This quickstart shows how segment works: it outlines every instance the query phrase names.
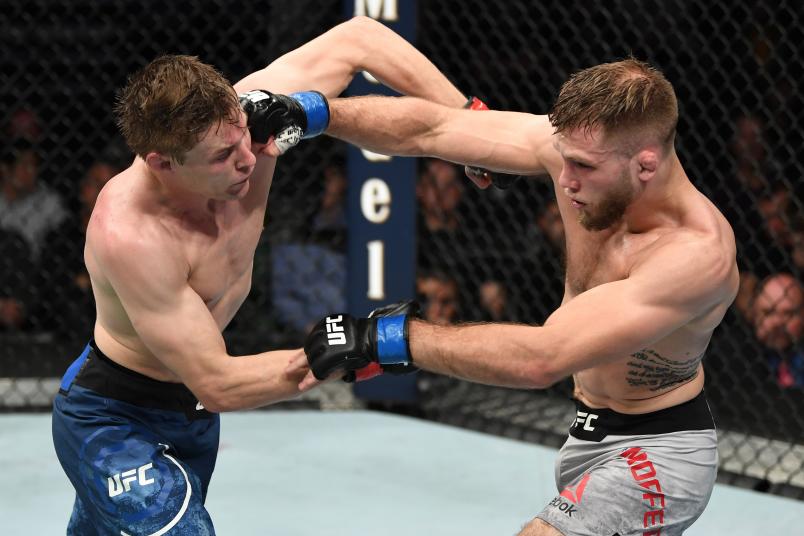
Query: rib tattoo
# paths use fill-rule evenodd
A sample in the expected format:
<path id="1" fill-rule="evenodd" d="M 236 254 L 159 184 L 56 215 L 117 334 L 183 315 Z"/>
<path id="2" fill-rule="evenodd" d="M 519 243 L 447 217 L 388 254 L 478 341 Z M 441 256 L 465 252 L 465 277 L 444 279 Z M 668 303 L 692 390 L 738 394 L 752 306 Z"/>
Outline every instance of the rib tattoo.
<path id="1" fill-rule="evenodd" d="M 697 376 L 698 372 L 698 366 L 703 357 L 703 353 L 691 359 L 682 361 L 667 359 L 651 349 L 644 349 L 631 355 L 634 359 L 628 362 L 629 368 L 626 379 L 630 386 L 641 387 L 647 386 L 652 391 L 657 391 L 679 383 L 683 383 Z"/>

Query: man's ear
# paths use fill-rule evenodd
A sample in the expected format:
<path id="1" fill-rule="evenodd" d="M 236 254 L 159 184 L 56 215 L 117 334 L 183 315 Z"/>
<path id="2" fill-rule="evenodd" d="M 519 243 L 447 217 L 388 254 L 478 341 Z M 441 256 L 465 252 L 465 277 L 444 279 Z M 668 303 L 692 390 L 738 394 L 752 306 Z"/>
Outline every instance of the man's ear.
<path id="1" fill-rule="evenodd" d="M 171 158 L 156 152 L 149 152 L 144 159 L 148 166 L 152 171 L 161 173 L 168 172 L 173 170 L 173 163 Z"/>
<path id="2" fill-rule="evenodd" d="M 647 182 L 655 176 L 659 166 L 659 156 L 656 150 L 650 149 L 644 149 L 639 151 L 636 156 L 638 169 L 638 179 L 644 182 Z"/>

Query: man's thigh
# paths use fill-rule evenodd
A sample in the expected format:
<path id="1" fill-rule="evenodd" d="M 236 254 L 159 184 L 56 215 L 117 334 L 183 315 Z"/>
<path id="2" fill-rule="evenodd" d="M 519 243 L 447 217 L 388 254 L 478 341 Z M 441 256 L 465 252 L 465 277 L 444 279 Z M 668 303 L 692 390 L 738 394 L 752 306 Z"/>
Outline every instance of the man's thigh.
<path id="1" fill-rule="evenodd" d="M 669 437 L 640 438 L 635 445 L 642 441 L 645 446 L 617 448 L 616 452 L 572 481 L 536 516 L 551 526 L 556 533 L 536 523 L 533 535 L 594 536 L 669 536 L 679 535 L 700 516 L 707 503 L 713 487 L 717 466 L 716 450 L 712 449 L 680 449 L 681 442 Z M 714 442 L 714 431 L 709 438 L 703 436 L 708 432 L 696 432 L 702 441 Z"/>
<path id="2" fill-rule="evenodd" d="M 63 466 L 76 490 L 77 498 L 70 524 L 71 534 L 91 534 L 89 527 L 99 534 L 163 534 L 167 532 L 178 535 L 214 535 L 213 525 L 203 503 L 201 480 L 189 466 L 181 461 L 169 446 L 149 431 L 127 424 L 99 428 L 83 441 L 77 457 L 70 460 L 60 456 Z"/>
<path id="3" fill-rule="evenodd" d="M 562 533 L 544 521 L 538 518 L 535 518 L 522 529 L 518 536 L 564 536 Z"/>

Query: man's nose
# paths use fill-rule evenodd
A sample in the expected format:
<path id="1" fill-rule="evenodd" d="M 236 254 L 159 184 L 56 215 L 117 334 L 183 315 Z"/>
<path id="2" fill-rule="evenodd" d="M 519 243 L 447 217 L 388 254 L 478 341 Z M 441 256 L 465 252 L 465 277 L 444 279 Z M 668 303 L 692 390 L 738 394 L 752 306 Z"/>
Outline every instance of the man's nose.
<path id="1" fill-rule="evenodd" d="M 238 169 L 242 171 L 252 167 L 256 164 L 256 157 L 250 149 L 251 148 L 245 148 L 239 161 Z"/>
<path id="2" fill-rule="evenodd" d="M 565 167 L 561 173 L 558 180 L 559 186 L 563 188 L 571 191 L 576 192 L 580 189 L 580 182 L 569 175 Z"/>

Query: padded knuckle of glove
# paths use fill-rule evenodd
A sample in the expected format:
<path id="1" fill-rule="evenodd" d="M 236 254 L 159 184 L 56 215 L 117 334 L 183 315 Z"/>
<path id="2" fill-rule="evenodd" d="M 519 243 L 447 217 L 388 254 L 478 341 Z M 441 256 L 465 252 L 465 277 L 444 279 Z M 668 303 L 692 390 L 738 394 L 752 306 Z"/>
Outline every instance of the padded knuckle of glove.
<path id="1" fill-rule="evenodd" d="M 266 143 L 271 136 L 283 136 L 283 144 L 288 147 L 297 143 L 306 127 L 306 122 L 303 112 L 294 114 L 291 112 L 300 107 L 293 99 L 283 95 L 274 94 L 265 90 L 252 90 L 239 97 L 241 105 L 248 118 L 247 123 L 253 141 L 259 143 Z"/>

